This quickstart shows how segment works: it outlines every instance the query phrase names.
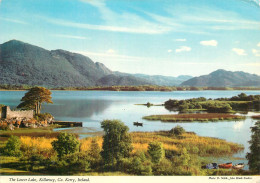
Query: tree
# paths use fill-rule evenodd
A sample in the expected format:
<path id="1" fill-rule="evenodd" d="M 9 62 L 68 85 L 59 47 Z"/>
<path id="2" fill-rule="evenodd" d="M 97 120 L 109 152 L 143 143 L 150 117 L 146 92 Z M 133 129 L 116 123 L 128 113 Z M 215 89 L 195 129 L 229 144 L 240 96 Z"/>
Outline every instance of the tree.
<path id="1" fill-rule="evenodd" d="M 110 166 L 114 167 L 115 163 L 122 158 L 124 158 L 129 157 L 130 153 L 133 149 L 131 143 L 132 141 L 130 136 L 128 132 L 129 128 L 126 126 L 119 120 L 104 120 L 101 124 L 101 126 L 104 130 L 105 134 L 103 137 L 103 141 L 101 155 L 105 163 Z"/>
<path id="2" fill-rule="evenodd" d="M 58 139 L 52 142 L 53 149 L 58 152 L 58 157 L 61 158 L 65 155 L 72 154 L 79 151 L 79 142 L 75 136 L 76 135 L 64 133 L 60 133 L 57 138 L 59 138 Z"/>
<path id="3" fill-rule="evenodd" d="M 52 94 L 51 91 L 43 87 L 33 87 L 26 93 L 25 94 L 23 98 L 21 99 L 22 103 L 20 103 L 17 107 L 17 108 L 28 109 L 32 109 L 34 110 L 36 115 L 40 113 L 42 107 L 42 103 L 53 103 L 51 99 L 52 98 L 51 95 Z"/>
<path id="4" fill-rule="evenodd" d="M 249 169 L 258 173 L 260 173 L 260 121 L 259 121 L 255 123 L 255 126 L 251 127 L 251 133 L 252 131 L 251 140 L 249 141 L 250 145 L 250 153 L 247 153 L 247 154 L 246 158 L 248 159 Z"/>
<path id="5" fill-rule="evenodd" d="M 173 135 L 179 136 L 181 135 L 185 132 L 184 128 L 178 125 L 169 131 L 171 132 L 169 133 L 175 134 Z"/>
<path id="6" fill-rule="evenodd" d="M 148 151 L 149 155 L 151 156 L 153 164 L 154 163 L 159 163 L 162 158 L 163 158 L 165 153 L 163 147 L 162 143 L 160 142 L 151 142 L 150 144 L 149 142 Z"/>
<path id="7" fill-rule="evenodd" d="M 21 142 L 19 138 L 20 137 L 15 136 L 11 136 L 8 140 L 4 149 L 4 153 L 9 156 L 20 156 L 21 154 L 20 148 L 21 146 Z"/>

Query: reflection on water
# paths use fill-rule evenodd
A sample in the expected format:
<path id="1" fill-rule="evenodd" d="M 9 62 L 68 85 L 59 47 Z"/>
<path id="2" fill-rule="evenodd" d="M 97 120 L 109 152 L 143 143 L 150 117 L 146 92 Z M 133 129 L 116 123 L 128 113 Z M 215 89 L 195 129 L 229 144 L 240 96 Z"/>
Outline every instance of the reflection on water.
<path id="1" fill-rule="evenodd" d="M 114 101 L 102 100 L 83 100 L 70 100 L 72 99 L 66 100 L 60 100 L 60 99 L 55 101 L 55 103 L 59 105 L 48 105 L 44 106 L 44 111 L 50 112 L 57 118 L 62 118 L 67 117 L 74 118 L 87 118 L 92 116 L 93 115 L 99 115 L 103 113 L 113 102 Z"/>
<path id="2" fill-rule="evenodd" d="M 236 122 L 233 126 L 233 128 L 234 130 L 239 132 L 243 126 L 244 124 L 244 122 L 240 121 L 241 122 Z"/>

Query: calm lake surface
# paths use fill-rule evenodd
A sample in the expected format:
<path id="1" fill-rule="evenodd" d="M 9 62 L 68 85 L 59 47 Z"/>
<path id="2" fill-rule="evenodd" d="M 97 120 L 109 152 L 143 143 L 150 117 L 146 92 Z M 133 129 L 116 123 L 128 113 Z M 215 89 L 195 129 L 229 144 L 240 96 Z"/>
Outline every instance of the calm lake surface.
<path id="1" fill-rule="evenodd" d="M 78 132 L 86 132 L 90 129 L 97 131 L 102 131 L 99 123 L 105 119 L 118 119 L 124 122 L 129 127 L 130 131 L 150 131 L 169 130 L 177 125 L 181 125 L 186 131 L 192 131 L 201 136 L 206 136 L 219 138 L 245 145 L 245 151 L 235 155 L 237 157 L 244 158 L 248 150 L 251 133 L 250 128 L 257 121 L 250 118 L 254 113 L 250 112 L 246 114 L 247 118 L 243 121 L 229 121 L 217 122 L 201 123 L 197 122 L 193 123 L 165 123 L 158 121 L 147 121 L 142 119 L 143 116 L 155 114 L 170 114 L 174 113 L 167 110 L 162 106 L 153 106 L 149 108 L 142 105 L 134 105 L 137 104 L 143 104 L 149 102 L 155 104 L 161 104 L 170 99 L 184 99 L 200 97 L 210 98 L 231 97 L 239 94 L 243 92 L 249 95 L 253 95 L 260 94 L 260 91 L 185 91 L 163 92 L 137 92 L 133 91 L 129 92 L 103 91 L 52 91 L 53 104 L 44 105 L 42 112 L 48 112 L 55 116 L 55 120 L 74 121 L 83 122 L 83 126 L 89 128 L 81 128 Z M 20 99 L 24 96 L 25 91 L 0 91 L 0 103 L 15 108 L 20 103 Z M 143 122 L 143 127 L 137 127 L 133 125 L 133 121 Z M 243 162 L 247 163 L 245 160 L 236 160 L 232 163 Z"/>

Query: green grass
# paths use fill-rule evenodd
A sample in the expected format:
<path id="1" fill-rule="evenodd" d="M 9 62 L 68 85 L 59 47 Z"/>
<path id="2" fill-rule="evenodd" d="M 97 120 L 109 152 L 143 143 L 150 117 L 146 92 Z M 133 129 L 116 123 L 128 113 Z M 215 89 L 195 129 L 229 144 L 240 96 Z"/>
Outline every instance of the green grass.
<path id="1" fill-rule="evenodd" d="M 52 125 L 48 127 L 36 128 L 16 128 L 16 129 L 12 131 L 8 130 L 0 130 L 0 137 L 8 137 L 12 135 L 19 136 L 25 136 L 42 137 L 56 137 L 58 134 L 58 132 L 53 132 L 53 129 L 59 127 L 59 125 Z"/>

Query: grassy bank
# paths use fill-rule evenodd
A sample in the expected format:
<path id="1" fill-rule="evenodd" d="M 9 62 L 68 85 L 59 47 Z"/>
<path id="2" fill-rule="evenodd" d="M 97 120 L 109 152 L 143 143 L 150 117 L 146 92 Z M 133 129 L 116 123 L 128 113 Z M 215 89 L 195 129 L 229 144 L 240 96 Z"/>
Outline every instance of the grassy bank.
<path id="1" fill-rule="evenodd" d="M 232 120 L 241 120 L 245 119 L 245 117 L 231 114 L 223 113 L 197 113 L 193 114 L 181 114 L 163 115 L 155 115 L 147 116 L 143 117 L 143 119 L 150 120 L 159 120 L 165 122 L 194 122 L 198 121 L 203 122 L 213 121 Z"/>

